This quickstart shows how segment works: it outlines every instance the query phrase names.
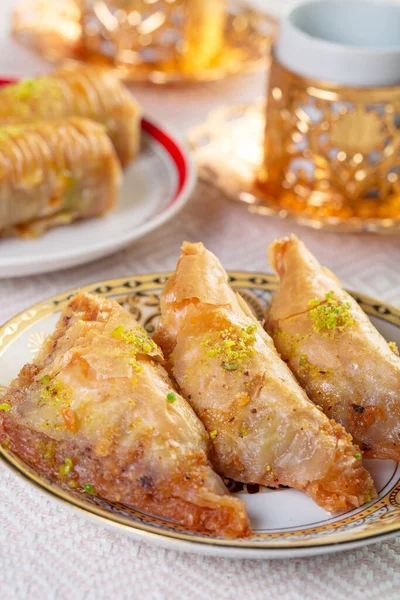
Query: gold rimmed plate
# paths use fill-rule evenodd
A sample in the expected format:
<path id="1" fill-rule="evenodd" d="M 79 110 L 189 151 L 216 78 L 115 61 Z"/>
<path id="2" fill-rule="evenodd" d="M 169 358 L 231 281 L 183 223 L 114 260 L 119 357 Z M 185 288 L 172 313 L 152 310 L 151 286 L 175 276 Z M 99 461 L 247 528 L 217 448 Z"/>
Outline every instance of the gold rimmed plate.
<path id="1" fill-rule="evenodd" d="M 254 485 L 245 486 L 231 481 L 226 482 L 232 492 L 245 500 L 254 533 L 249 538 L 232 540 L 192 533 L 175 524 L 120 504 L 113 504 L 96 497 L 90 497 L 74 490 L 66 490 L 39 474 L 5 448 L 0 448 L 0 457 L 3 464 L 53 498 L 79 514 L 139 539 L 177 550 L 243 558 L 277 558 L 313 555 L 354 548 L 390 537 L 400 532 L 400 466 L 391 461 L 365 460 L 365 465 L 374 478 L 378 492 L 378 498 L 358 509 L 334 516 L 319 507 L 303 493 L 287 488 L 273 490 Z M 30 361 L 47 334 L 53 330 L 61 311 L 76 290 L 72 290 L 42 302 L 22 312 L 0 328 L 0 385 L 7 385 L 25 363 Z M 115 299 L 128 309 L 151 334 L 154 330 L 159 316 L 159 294 L 168 277 L 167 273 L 157 273 L 107 281 L 87 286 L 84 291 Z M 276 277 L 262 273 L 230 272 L 231 285 L 242 293 L 258 318 L 262 319 L 265 307 L 277 285 Z M 400 310 L 383 302 L 357 294 L 352 294 L 386 339 L 400 343 Z"/>

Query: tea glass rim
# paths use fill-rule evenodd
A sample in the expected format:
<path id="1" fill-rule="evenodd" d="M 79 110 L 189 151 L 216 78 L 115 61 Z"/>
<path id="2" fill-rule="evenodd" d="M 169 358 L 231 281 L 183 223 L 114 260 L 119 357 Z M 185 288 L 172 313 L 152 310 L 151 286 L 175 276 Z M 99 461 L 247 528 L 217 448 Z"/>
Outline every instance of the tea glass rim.
<path id="1" fill-rule="evenodd" d="M 341 42 L 336 42 L 310 33 L 306 31 L 293 19 L 306 9 L 311 9 L 315 5 L 330 5 L 340 5 L 341 9 L 354 5 L 359 5 L 361 9 L 372 7 L 377 13 L 384 8 L 398 12 L 400 20 L 400 2 L 392 2 L 385 0 L 379 2 L 368 0 L 307 0 L 299 3 L 288 11 L 283 17 L 281 21 L 290 26 L 295 33 L 303 38 L 316 47 L 325 47 L 331 50 L 337 49 L 341 52 L 346 51 L 356 53 L 390 55 L 400 53 L 400 35 L 398 45 L 394 45 L 390 47 L 358 45 Z M 277 43 L 279 44 L 279 37 Z"/>

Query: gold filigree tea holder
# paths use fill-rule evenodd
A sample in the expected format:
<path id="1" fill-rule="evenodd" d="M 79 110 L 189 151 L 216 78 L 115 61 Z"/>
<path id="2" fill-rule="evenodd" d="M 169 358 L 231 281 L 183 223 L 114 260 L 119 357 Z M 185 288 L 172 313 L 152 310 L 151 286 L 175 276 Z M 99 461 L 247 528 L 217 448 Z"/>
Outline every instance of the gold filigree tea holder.
<path id="1" fill-rule="evenodd" d="M 276 216 L 295 219 L 298 223 L 318 229 L 328 229 L 345 232 L 364 231 L 379 233 L 400 233 L 400 86 L 368 88 L 354 88 L 317 81 L 291 73 L 273 58 L 269 81 L 267 105 L 261 101 L 252 106 L 225 107 L 211 114 L 206 122 L 191 132 L 190 140 L 196 155 L 201 178 L 216 185 L 230 197 L 247 205 L 250 211 L 266 216 Z"/>
<path id="2" fill-rule="evenodd" d="M 61 62 L 67 60 L 77 60 L 92 64 L 100 64 L 115 67 L 125 81 L 145 81 L 158 84 L 218 80 L 230 74 L 246 72 L 265 67 L 267 54 L 275 27 L 275 20 L 250 8 L 244 0 L 61 0 L 53 3 L 46 0 L 24 0 L 13 12 L 13 35 L 18 41 L 52 62 Z"/>
<path id="3" fill-rule="evenodd" d="M 312 218 L 334 217 L 343 222 L 351 219 L 400 220 L 400 128 L 400 86 L 366 88 L 346 86 L 318 81 L 295 74 L 283 67 L 277 60 L 273 59 L 270 75 L 266 117 L 267 121 L 263 162 L 258 174 L 258 183 L 261 194 L 274 197 L 280 207 L 292 213 Z"/>

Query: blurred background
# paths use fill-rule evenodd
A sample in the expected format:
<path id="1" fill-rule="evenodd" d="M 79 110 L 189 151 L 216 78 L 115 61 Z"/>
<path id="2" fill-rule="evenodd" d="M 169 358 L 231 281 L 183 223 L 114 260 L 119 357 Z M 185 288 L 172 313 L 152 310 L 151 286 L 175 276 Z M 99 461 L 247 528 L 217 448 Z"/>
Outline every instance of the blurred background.
<path id="1" fill-rule="evenodd" d="M 48 64 L 33 55 L 28 50 L 23 48 L 10 38 L 9 34 L 12 8 L 21 2 L 21 0 L 2 0 L 0 4 L 0 75 L 22 76 L 49 70 Z M 296 3 L 292 0 L 251 0 L 249 4 L 261 10 L 277 16 Z M 49 0 L 49 2 L 54 1 L 58 0 Z"/>

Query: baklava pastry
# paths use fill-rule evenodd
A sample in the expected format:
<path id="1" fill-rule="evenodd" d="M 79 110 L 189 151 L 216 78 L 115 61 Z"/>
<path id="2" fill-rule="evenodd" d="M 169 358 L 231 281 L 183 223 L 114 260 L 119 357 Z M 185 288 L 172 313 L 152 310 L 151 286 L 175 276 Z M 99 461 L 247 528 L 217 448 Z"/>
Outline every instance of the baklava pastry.
<path id="1" fill-rule="evenodd" d="M 169 366 L 184 396 L 191 404 L 208 431 L 213 444 L 211 459 L 217 472 L 237 481 L 260 484 L 271 487 L 288 486 L 307 492 L 321 507 L 333 512 L 359 506 L 375 496 L 374 483 L 362 465 L 360 452 L 342 427 L 329 419 L 308 398 L 276 351 L 272 340 L 254 317 L 245 301 L 230 288 L 227 275 L 216 257 L 199 244 L 184 243 L 176 270 L 167 283 L 162 295 L 160 324 L 156 338 L 169 360 Z"/>
<path id="2" fill-rule="evenodd" d="M 280 285 L 273 298 L 267 314 L 267 326 L 278 350 L 312 400 L 330 417 L 342 424 L 360 446 L 367 458 L 400 460 L 400 360 L 396 345 L 388 342 L 381 336 L 355 300 L 344 290 L 335 276 L 327 269 L 322 267 L 301 241 L 293 236 L 275 242 L 269 248 L 270 263 L 280 279 Z"/>
<path id="3" fill-rule="evenodd" d="M 25 365 L 0 401 L 0 442 L 43 474 L 62 485 L 168 519 L 191 530 L 229 537 L 243 536 L 249 532 L 244 502 L 230 495 L 219 476 L 212 470 L 207 459 L 208 437 L 202 425 L 187 402 L 177 392 L 162 365 L 163 359 L 161 351 L 131 315 L 114 301 L 84 294 L 73 297 L 61 316 L 54 333 L 47 338 L 32 363 Z"/>
<path id="4" fill-rule="evenodd" d="M 50 74 L 33 79 L 23 80 L 16 84 L 4 86 L 0 89 L 0 124 L 18 124 L 32 121 L 65 119 L 74 116 L 91 119 L 102 124 L 113 143 L 121 163 L 124 167 L 136 157 L 139 150 L 140 138 L 140 122 L 141 112 L 139 106 L 130 93 L 111 70 L 99 67 L 75 66 L 68 68 L 62 68 Z"/>
<path id="5" fill-rule="evenodd" d="M 64 121 L 52 121 L 0 127 L 0 235 L 17 234 L 25 236 L 37 236 L 50 227 L 104 214 L 113 209 L 118 199 L 121 176 L 121 171 L 115 151 L 101 124 L 84 119 L 72 118 Z"/>

